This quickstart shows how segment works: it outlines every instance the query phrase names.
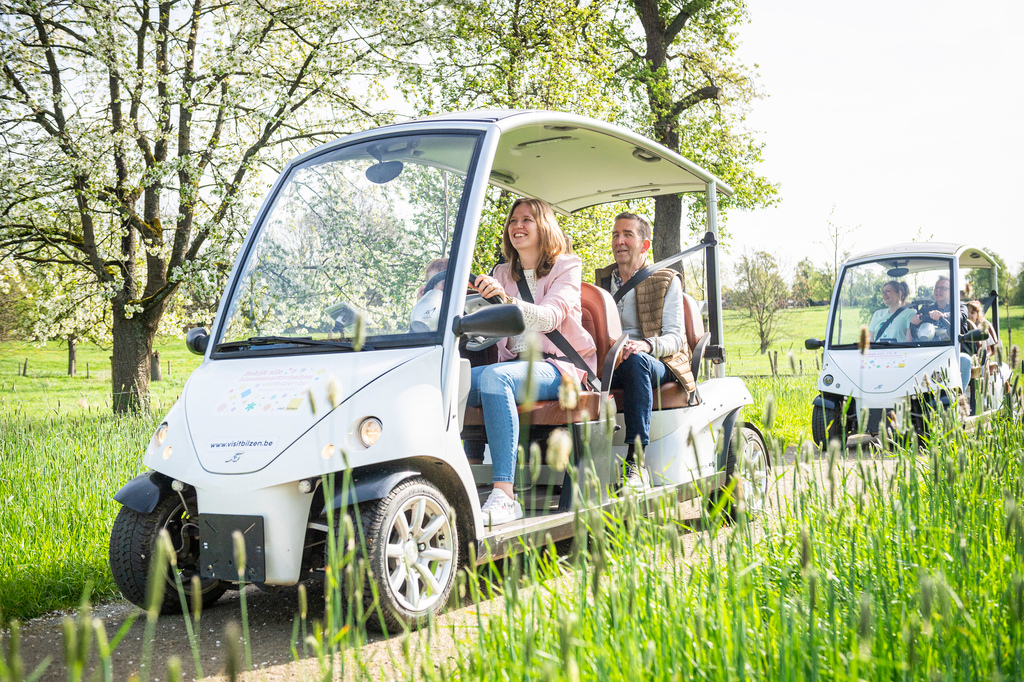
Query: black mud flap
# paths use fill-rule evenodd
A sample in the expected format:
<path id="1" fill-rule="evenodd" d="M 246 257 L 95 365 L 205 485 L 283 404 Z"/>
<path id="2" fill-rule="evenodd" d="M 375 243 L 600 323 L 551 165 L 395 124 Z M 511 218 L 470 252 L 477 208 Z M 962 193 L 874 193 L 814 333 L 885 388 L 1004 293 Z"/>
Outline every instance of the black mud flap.
<path id="1" fill-rule="evenodd" d="M 245 581 L 261 583 L 266 581 L 266 561 L 264 545 L 264 520 L 262 516 L 200 514 L 198 523 L 200 528 L 200 577 L 204 579 L 215 579 L 237 582 L 239 578 L 234 552 L 233 533 L 236 529 L 241 532 L 244 540 L 245 554 Z"/>

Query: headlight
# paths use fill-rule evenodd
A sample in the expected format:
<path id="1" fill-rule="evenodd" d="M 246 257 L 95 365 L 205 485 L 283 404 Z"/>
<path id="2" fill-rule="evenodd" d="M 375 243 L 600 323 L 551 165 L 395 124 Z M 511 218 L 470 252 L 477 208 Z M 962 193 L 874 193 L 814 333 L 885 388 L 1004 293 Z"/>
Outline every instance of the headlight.
<path id="1" fill-rule="evenodd" d="M 830 374 L 826 374 L 822 379 L 823 383 L 827 386 L 831 386 L 834 380 L 834 376 Z"/>
<path id="2" fill-rule="evenodd" d="M 368 417 L 361 422 L 357 431 L 359 440 L 364 447 L 368 448 L 375 444 L 379 438 L 382 432 L 382 424 L 376 417 Z"/>
<path id="3" fill-rule="evenodd" d="M 167 435 L 168 429 L 168 424 L 165 422 L 159 426 L 154 435 L 155 441 L 158 447 L 163 445 Z"/>

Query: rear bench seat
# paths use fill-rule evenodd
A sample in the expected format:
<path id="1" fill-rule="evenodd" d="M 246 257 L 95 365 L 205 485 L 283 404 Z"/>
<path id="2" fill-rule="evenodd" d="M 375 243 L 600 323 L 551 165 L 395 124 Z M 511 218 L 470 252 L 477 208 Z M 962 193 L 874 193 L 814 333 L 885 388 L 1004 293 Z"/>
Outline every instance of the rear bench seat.
<path id="1" fill-rule="evenodd" d="M 584 282 L 582 286 L 582 324 L 594 339 L 597 347 L 598 375 L 603 381 L 603 363 L 614 343 L 622 334 L 617 308 L 610 294 L 597 286 Z M 580 394 L 577 409 L 565 411 L 557 401 L 536 401 L 529 418 L 530 424 L 538 426 L 563 426 L 570 422 L 582 421 L 582 414 L 585 410 L 592 420 L 598 417 L 600 410 L 601 393 L 583 390 Z M 687 342 L 691 349 L 697 348 L 705 333 L 698 305 L 692 297 L 684 293 L 685 307 L 685 323 Z M 670 382 L 662 387 L 654 397 L 654 410 L 687 407 L 691 395 L 677 382 Z M 481 407 L 467 407 L 465 414 L 464 426 L 484 426 L 483 413 Z M 617 405 L 624 405 L 621 389 L 610 392 Z M 524 415 L 528 410 L 519 405 L 519 413 Z"/>

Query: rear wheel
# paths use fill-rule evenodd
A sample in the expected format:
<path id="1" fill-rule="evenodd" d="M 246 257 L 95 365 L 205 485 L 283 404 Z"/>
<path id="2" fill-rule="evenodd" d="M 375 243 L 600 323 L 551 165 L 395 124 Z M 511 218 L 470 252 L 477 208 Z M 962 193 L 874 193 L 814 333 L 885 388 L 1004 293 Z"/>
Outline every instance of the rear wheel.
<path id="1" fill-rule="evenodd" d="M 709 510 L 718 506 L 726 492 L 731 490 L 728 498 L 722 504 L 722 512 L 731 520 L 736 520 L 741 504 L 748 517 L 755 517 L 763 512 L 767 498 L 770 464 L 766 445 L 760 433 L 748 426 L 737 424 L 730 446 L 726 469 L 726 487 L 714 493 L 708 501 Z"/>
<path id="2" fill-rule="evenodd" d="M 109 550 L 109 560 L 113 577 L 125 598 L 141 608 L 146 608 L 148 578 L 156 541 L 161 530 L 167 528 L 176 556 L 177 568 L 168 567 L 164 574 L 165 582 L 163 596 L 159 606 L 161 613 L 180 612 L 180 603 L 173 569 L 179 574 L 189 605 L 195 597 L 201 598 L 203 607 L 213 604 L 228 588 L 229 583 L 213 579 L 201 580 L 199 595 L 192 595 L 191 579 L 199 570 L 199 529 L 196 521 L 197 505 L 194 495 L 182 498 L 175 494 L 162 498 L 151 513 L 142 513 L 127 507 L 122 507 L 112 526 Z"/>
<path id="3" fill-rule="evenodd" d="M 459 542 L 450 505 L 440 490 L 424 478 L 412 478 L 402 482 L 384 498 L 368 505 L 365 510 L 366 548 L 371 573 L 376 583 L 384 623 L 372 617 L 369 622 L 375 625 L 385 625 L 392 631 L 405 625 L 416 626 L 425 622 L 430 614 L 440 612 L 447 602 L 459 563 Z"/>

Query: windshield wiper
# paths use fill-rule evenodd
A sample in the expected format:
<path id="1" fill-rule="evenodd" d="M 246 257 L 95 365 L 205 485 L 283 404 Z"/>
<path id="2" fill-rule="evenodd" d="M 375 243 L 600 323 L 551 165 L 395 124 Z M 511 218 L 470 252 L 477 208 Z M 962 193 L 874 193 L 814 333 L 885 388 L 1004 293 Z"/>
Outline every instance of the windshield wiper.
<path id="1" fill-rule="evenodd" d="M 215 351 L 233 351 L 262 346 L 281 345 L 321 346 L 349 350 L 354 350 L 354 345 L 350 342 L 344 341 L 318 340 L 307 337 L 263 336 L 257 336 L 246 340 L 220 343 L 216 346 Z M 373 350 L 370 346 L 364 344 L 362 349 Z"/>

